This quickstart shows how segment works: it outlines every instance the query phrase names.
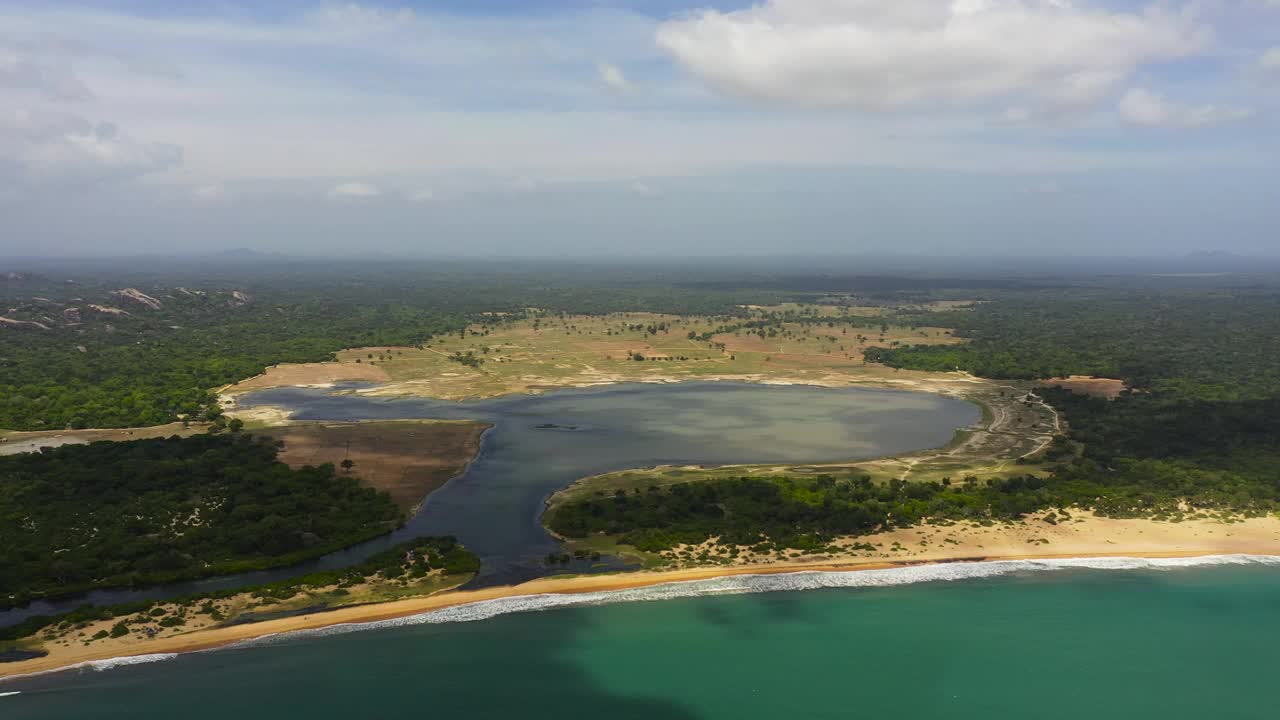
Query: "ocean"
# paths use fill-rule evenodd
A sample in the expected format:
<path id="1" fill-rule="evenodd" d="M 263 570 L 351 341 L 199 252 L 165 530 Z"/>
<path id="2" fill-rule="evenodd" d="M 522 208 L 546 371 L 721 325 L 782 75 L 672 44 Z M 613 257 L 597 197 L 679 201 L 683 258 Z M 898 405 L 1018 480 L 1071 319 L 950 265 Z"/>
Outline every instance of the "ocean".
<path id="1" fill-rule="evenodd" d="M 1280 654 L 1280 558 L 1230 557 L 1193 560 L 1103 560 L 973 563 L 850 573 L 817 573 L 729 578 L 586 596 L 545 596 L 488 602 L 380 624 L 274 638 L 225 649 L 130 664 L 115 663 L 0 683 L 0 718 L 158 718 L 254 720 L 258 718 L 666 718 L 671 720 L 782 718 L 1276 718 L 1272 683 Z"/>

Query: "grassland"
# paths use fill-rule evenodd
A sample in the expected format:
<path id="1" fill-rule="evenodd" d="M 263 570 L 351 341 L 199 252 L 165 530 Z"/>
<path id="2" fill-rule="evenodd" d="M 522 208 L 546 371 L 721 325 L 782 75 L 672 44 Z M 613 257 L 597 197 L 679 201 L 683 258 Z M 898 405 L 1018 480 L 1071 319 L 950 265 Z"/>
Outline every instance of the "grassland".
<path id="1" fill-rule="evenodd" d="M 596 385 L 621 382 L 676 382 L 692 380 L 728 380 L 843 385 L 856 381 L 906 387 L 929 376 L 869 365 L 862 358 L 862 350 L 871 345 L 958 343 L 946 329 L 887 325 L 862 329 L 846 326 L 784 323 L 776 334 L 764 338 L 741 326 L 726 332 L 716 332 L 751 321 L 727 317 L 689 317 L 643 313 L 617 313 L 599 316 L 534 314 L 531 318 L 507 319 L 499 315 L 456 335 L 439 337 L 420 347 L 365 347 L 338 352 L 336 363 L 273 367 L 264 375 L 224 390 L 229 396 L 264 387 L 303 384 L 324 385 L 347 379 L 382 380 L 372 394 L 395 396 L 414 395 L 450 399 L 465 399 L 534 392 L 559 387 Z M 751 310 L 756 317 L 771 311 L 811 309 L 813 313 L 854 315 L 871 319 L 885 312 L 883 308 L 830 308 L 815 306 L 780 306 Z"/>
<path id="2" fill-rule="evenodd" d="M 943 328 L 894 324 L 901 308 L 788 305 L 748 308 L 748 317 L 715 317 L 630 313 L 599 315 L 559 315 L 531 312 L 526 317 L 494 316 L 457 334 L 438 338 L 420 347 L 369 347 L 341 351 L 335 363 L 274 367 L 264 375 L 224 391 L 229 413 L 268 423 L 284 422 L 285 415 L 269 408 L 238 410 L 233 403 L 236 395 L 273 384 L 332 384 L 337 378 L 386 377 L 381 385 L 360 390 L 361 394 L 466 399 L 626 382 L 730 381 L 843 387 L 857 384 L 945 394 L 975 402 L 984 410 L 982 423 L 961 430 L 947 448 L 853 464 L 786 466 L 668 467 L 617 473 L 583 482 L 592 486 L 684 482 L 727 474 L 828 473 L 906 479 L 1005 476 L 1029 471 L 1018 459 L 1035 457 L 1061 429 L 1056 413 L 1031 392 L 1033 383 L 988 381 L 962 373 L 934 373 L 897 370 L 864 361 L 862 351 L 868 347 L 914 344 L 953 344 L 961 341 Z M 909 309 L 964 313 L 972 303 L 950 302 Z M 780 317 L 793 319 L 765 324 L 761 320 Z"/>

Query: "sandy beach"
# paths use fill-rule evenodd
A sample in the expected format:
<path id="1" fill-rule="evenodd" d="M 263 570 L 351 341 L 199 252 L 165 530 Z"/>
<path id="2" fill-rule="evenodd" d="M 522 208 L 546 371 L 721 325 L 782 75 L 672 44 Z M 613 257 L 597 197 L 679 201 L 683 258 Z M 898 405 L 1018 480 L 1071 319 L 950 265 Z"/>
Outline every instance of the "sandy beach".
<path id="1" fill-rule="evenodd" d="M 19 662 L 0 664 L 0 678 L 50 671 L 91 662 L 131 656 L 188 652 L 213 648 L 268 635 L 404 617 L 458 605 L 510 597 L 611 591 L 736 575 L 769 574 L 815 571 L 835 572 L 883 569 L 931 563 L 1072 558 L 1123 557 L 1161 558 L 1235 554 L 1280 555 L 1280 517 L 1257 518 L 1228 522 L 1201 519 L 1174 523 L 1145 520 L 1120 520 L 1081 515 L 1071 521 L 1054 525 L 1034 520 L 1010 526 L 979 527 L 971 525 L 925 526 L 859 539 L 901 549 L 892 553 L 798 558 L 764 564 L 748 564 L 540 579 L 518 585 L 449 592 L 398 601 L 341 608 L 332 611 L 249 624 L 203 630 L 145 641 L 130 637 L 100 640 L 87 645 L 51 646 L 47 656 Z"/>

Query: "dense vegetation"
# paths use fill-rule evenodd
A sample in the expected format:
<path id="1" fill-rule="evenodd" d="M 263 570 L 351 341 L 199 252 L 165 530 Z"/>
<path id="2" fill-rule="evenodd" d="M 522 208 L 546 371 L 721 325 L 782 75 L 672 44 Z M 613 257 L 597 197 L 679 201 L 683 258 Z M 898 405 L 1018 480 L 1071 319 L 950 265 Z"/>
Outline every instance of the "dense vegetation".
<path id="1" fill-rule="evenodd" d="M 838 533 L 858 534 L 915 522 L 924 517 L 1002 520 L 1044 508 L 1076 506 L 1120 516 L 1178 516 L 1184 507 L 1243 514 L 1275 510 L 1280 483 L 1280 296 L 1265 287 L 1136 288 L 1115 282 L 1113 287 L 1050 288 L 989 291 L 973 310 L 946 313 L 898 309 L 881 316 L 824 316 L 805 310 L 781 312 L 725 325 L 724 331 L 744 330 L 772 338 L 785 322 L 869 329 L 868 337 L 880 323 L 952 328 L 967 344 L 868 349 L 868 359 L 902 367 L 937 371 L 962 369 L 993 378 L 1033 379 L 1076 374 L 1123 378 L 1134 391 L 1112 401 L 1046 388 L 1041 391 L 1065 416 L 1070 434 L 1052 447 L 1045 459 L 1054 466 L 1051 476 L 982 483 L 843 489 L 838 483 L 819 495 L 793 494 L 806 480 L 756 480 L 593 500 L 558 510 L 548 522 L 568 536 L 607 531 L 652 548 L 726 533 L 737 541 L 750 541 L 761 529 L 779 543 L 804 545 Z"/>
<path id="2" fill-rule="evenodd" d="M 955 335 L 969 339 L 967 344 L 867 349 L 866 359 L 895 367 L 936 371 L 966 370 L 982 377 L 1032 379 L 1079 375 L 1119 378 L 1144 391 L 1208 400 L 1271 397 L 1280 387 L 1280 293 L 1253 291 L 1140 291 L 1115 289 L 1023 292 L 1000 295 L 970 311 L 934 313 L 915 318 L 922 324 L 954 328 Z"/>
<path id="3" fill-rule="evenodd" d="M 366 263 L 348 266 L 261 263 L 262 267 L 207 268 L 198 276 L 171 271 L 146 276 L 121 271 L 69 278 L 54 274 L 0 276 L 8 307 L 0 350 L 0 427 L 29 429 L 142 425 L 218 414 L 210 389 L 257 373 L 271 363 L 325 360 L 340 347 L 420 344 L 437 335 L 520 317 L 533 307 L 552 314 L 645 311 L 714 316 L 722 331 L 774 336 L 822 325 L 872 343 L 887 325 L 947 328 L 965 344 L 869 348 L 865 357 L 898 368 L 969 371 L 985 377 L 1029 380 L 1075 374 L 1120 377 L 1134 390 L 1111 402 L 1047 389 L 1044 396 L 1064 414 L 1069 432 L 1046 453 L 1048 477 L 981 482 L 870 486 L 859 480 L 785 478 L 720 481 L 582 501 L 558 508 L 547 521 L 566 536 L 610 531 L 650 548 L 714 535 L 809 546 L 837 534 L 871 532 L 932 517 L 1003 520 L 1048 507 L 1081 506 L 1114 515 L 1177 515 L 1185 502 L 1202 509 L 1252 513 L 1276 508 L 1280 463 L 1280 296 L 1273 285 L 1145 278 L 1028 282 L 1014 280 L 718 274 L 705 267 L 688 270 L 486 268 Z M 327 467 L 293 472 L 274 461 L 274 449 L 245 439 L 207 438 L 204 451 L 76 449 L 0 461 L 0 592 L 16 602 L 36 594 L 233 571 L 289 561 L 378 532 L 396 519 L 376 496 L 362 495 L 356 511 L 333 511 L 366 490 Z M 836 314 L 791 310 L 749 316 L 742 304 L 773 304 L 783 300 L 886 306 L 882 312 Z M 895 306 L 895 299 L 921 303 L 936 299 L 979 299 L 971 310 L 938 312 Z M 157 302 L 158 308 L 115 292 L 131 286 Z M 462 352 L 454 361 L 479 367 L 483 358 Z M 128 314 L 89 310 L 90 304 L 112 306 Z M 199 506 L 201 525 L 189 523 Z"/>
<path id="4" fill-rule="evenodd" d="M 158 310 L 107 296 L 96 301 L 129 314 L 102 313 L 68 297 L 51 309 L 41 302 L 29 309 L 28 317 L 44 319 L 47 330 L 7 331 L 0 355 L 0 428 L 27 429 L 140 426 L 166 423 L 182 418 L 203 419 L 219 415 L 211 390 L 263 372 L 268 365 L 286 362 L 320 362 L 331 358 L 334 351 L 349 346 L 413 344 L 464 325 L 462 318 L 435 309 L 408 304 L 401 299 L 378 300 L 370 293 L 338 294 L 318 287 L 306 293 L 265 290 L 237 299 L 227 290 L 210 289 L 199 294 L 148 289 L 162 305 Z M 78 310 L 80 322 L 59 324 L 59 312 L 71 306 Z"/>
<path id="5" fill-rule="evenodd" d="M 208 602 L 248 592 L 258 598 L 283 600 L 304 592 L 336 586 L 340 589 L 367 581 L 377 575 L 386 579 L 423 577 L 435 569 L 446 575 L 460 576 L 476 572 L 480 566 L 479 558 L 461 545 L 452 536 L 419 538 L 396 546 L 372 556 L 356 565 L 337 570 L 319 572 L 261 585 L 234 588 L 165 601 L 141 601 L 105 607 L 86 605 L 68 613 L 52 616 L 33 616 L 20 623 L 0 629 L 0 641 L 24 638 L 52 625 L 68 628 L 77 624 L 110 619 L 141 613 L 150 614 L 158 605 L 174 603 L 195 613 L 210 614 L 216 612 Z"/>
<path id="6" fill-rule="evenodd" d="M 837 480 L 830 476 L 714 479 L 565 502 L 547 513 L 547 526 L 566 538 L 583 538 L 598 532 L 618 537 L 619 541 L 647 551 L 667 550 L 681 544 L 695 545 L 716 537 L 724 544 L 770 549 L 820 550 L 837 537 L 866 535 L 930 521 L 967 520 L 981 523 L 1018 520 L 1033 512 L 1049 509 L 1085 508 L 1109 517 L 1181 517 L 1187 512 L 1220 512 L 1251 515 L 1280 510 L 1280 485 L 1225 470 L 1207 470 L 1168 461 L 1130 461 L 1122 472 L 1103 472 L 1095 465 L 1077 465 L 1045 478 L 1031 475 L 1002 479 L 910 483 L 896 480 L 879 484 L 867 477 Z"/>
<path id="7" fill-rule="evenodd" d="M 336 471 L 331 465 L 293 469 L 276 460 L 277 447 L 267 440 L 234 434 L 63 446 L 34 453 L 0 457 L 0 607 L 19 605 L 38 597 L 69 594 L 91 588 L 147 584 L 280 566 L 313 557 L 391 530 L 403 520 L 392 498 Z"/>
<path id="8" fill-rule="evenodd" d="M 492 322 L 500 312 L 510 319 L 532 306 L 553 312 L 603 313 L 627 310 L 713 314 L 741 312 L 738 303 L 777 301 L 777 293 L 681 288 L 626 273 L 521 272 L 496 266 L 484 269 L 407 263 L 310 264 L 267 260 L 244 264 L 211 264 L 197 273 L 185 268 L 154 269 L 147 275 L 115 267 L 90 274 L 0 274 L 0 288 L 7 304 L 0 316 L 22 325 L 0 325 L 0 429 L 25 430 L 156 425 L 184 418 L 213 418 L 219 413 L 211 390 L 258 374 L 271 364 L 327 361 L 335 351 L 348 347 L 422 344 L 435 335 L 459 332 L 470 322 Z M 119 293 L 133 288 L 156 305 Z"/>
<path id="9" fill-rule="evenodd" d="M 1066 418 L 1070 441 L 1081 449 L 1079 460 L 1057 471 L 1056 478 L 1098 485 L 1099 503 L 1118 502 L 1123 509 L 1133 504 L 1125 499 L 1142 489 L 1154 505 L 1175 496 L 1216 507 L 1268 507 L 1280 488 L 1280 304 L 1280 295 L 1271 290 L 1218 288 L 1198 291 L 1102 290 L 1024 293 L 1003 297 L 951 318 L 934 318 L 972 341 L 964 345 L 867 350 L 867 358 L 899 367 L 932 370 L 965 369 L 986 377 L 1031 379 L 1077 374 L 1121 378 L 1132 389 L 1111 402 L 1046 387 L 1042 393 Z"/>
<path id="10" fill-rule="evenodd" d="M 960 486 L 894 481 L 887 484 L 873 483 L 869 477 L 837 481 L 828 475 L 811 478 L 739 478 L 710 480 L 625 492 L 568 502 L 553 508 L 545 518 L 550 529 L 568 538 L 582 538 L 597 532 L 618 536 L 620 541 L 643 550 L 665 550 L 679 544 L 697 544 L 716 536 L 724 544 L 752 546 L 762 543 L 779 547 L 812 548 L 822 546 L 836 536 L 861 535 L 914 524 L 926 517 L 979 519 L 1015 517 L 1036 508 L 1033 494 L 1021 493 L 1023 482 Z"/>
<path id="11" fill-rule="evenodd" d="M 893 323 L 952 328 L 967 344 L 867 349 L 866 358 L 896 367 L 936 371 L 967 370 L 981 376 L 1025 380 L 1078 374 L 1122 378 L 1132 390 L 1113 401 L 1042 387 L 1044 397 L 1064 414 L 1068 430 L 1038 462 L 1049 463 L 1050 475 L 986 481 L 958 477 L 955 483 L 873 484 L 868 481 L 781 477 L 707 481 L 575 501 L 557 507 L 546 517 L 550 528 L 570 538 L 605 532 L 644 549 L 657 550 L 716 537 L 733 544 L 815 548 L 840 535 L 859 535 L 915 524 L 923 519 L 1014 520 L 1039 509 L 1080 507 L 1110 516 L 1179 517 L 1199 511 L 1254 514 L 1280 510 L 1280 295 L 1256 289 L 1181 291 L 1088 288 L 998 292 L 971 310 L 955 312 L 898 311 L 885 318 Z M 790 316 L 737 323 L 750 332 L 770 333 L 781 320 L 871 327 L 878 318 Z"/>

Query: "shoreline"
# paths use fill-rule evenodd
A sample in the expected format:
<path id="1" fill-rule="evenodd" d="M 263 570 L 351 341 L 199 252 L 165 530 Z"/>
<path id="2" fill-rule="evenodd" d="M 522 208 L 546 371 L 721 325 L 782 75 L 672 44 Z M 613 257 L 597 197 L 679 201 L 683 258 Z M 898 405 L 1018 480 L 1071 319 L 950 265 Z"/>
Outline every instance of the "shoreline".
<path id="1" fill-rule="evenodd" d="M 979 377 L 964 371 L 893 371 L 893 375 L 864 371 L 860 372 L 832 371 L 819 375 L 793 374 L 729 373 L 684 376 L 655 374 L 644 376 L 616 375 L 585 379 L 577 378 L 540 378 L 540 382 L 517 387 L 461 393 L 433 392 L 417 381 L 400 379 L 358 380 L 338 379 L 304 383 L 281 381 L 253 387 L 241 387 L 247 382 L 266 378 L 265 373 L 214 390 L 225 410 L 242 411 L 237 402 L 240 396 L 263 391 L 285 388 L 331 389 L 341 382 L 370 382 L 374 387 L 351 390 L 350 394 L 363 394 L 375 397 L 395 399 L 423 398 L 451 402 L 469 402 L 517 396 L 533 397 L 565 389 L 589 389 L 631 384 L 644 385 L 676 385 L 688 383 L 737 383 L 755 385 L 804 386 L 819 388 L 871 387 L 879 389 L 929 393 L 969 400 L 971 395 L 963 390 L 978 387 L 1014 387 L 1007 382 L 1035 382 L 1031 381 L 999 381 Z M 338 361 L 318 364 L 340 366 Z M 886 366 L 867 366 L 888 371 Z"/>
<path id="2" fill-rule="evenodd" d="M 752 577 L 816 573 L 854 573 L 868 571 L 1020 561 L 1059 561 L 1101 559 L 1187 559 L 1231 556 L 1280 557 L 1280 543 L 1241 549 L 1165 550 L 1000 554 L 893 560 L 873 559 L 833 559 L 724 567 L 716 566 L 666 570 L 541 578 L 512 586 L 498 586 L 474 590 L 449 591 L 416 598 L 338 608 L 327 612 L 199 631 L 125 646 L 77 647 L 24 661 L 0 664 L 0 683 L 27 677 L 84 668 L 100 663 L 125 664 L 147 661 L 148 656 L 163 656 L 212 650 L 272 637 L 344 626 L 367 624 L 407 618 L 435 611 L 500 600 L 546 596 L 563 596 L 623 591 L 735 577 Z"/>

